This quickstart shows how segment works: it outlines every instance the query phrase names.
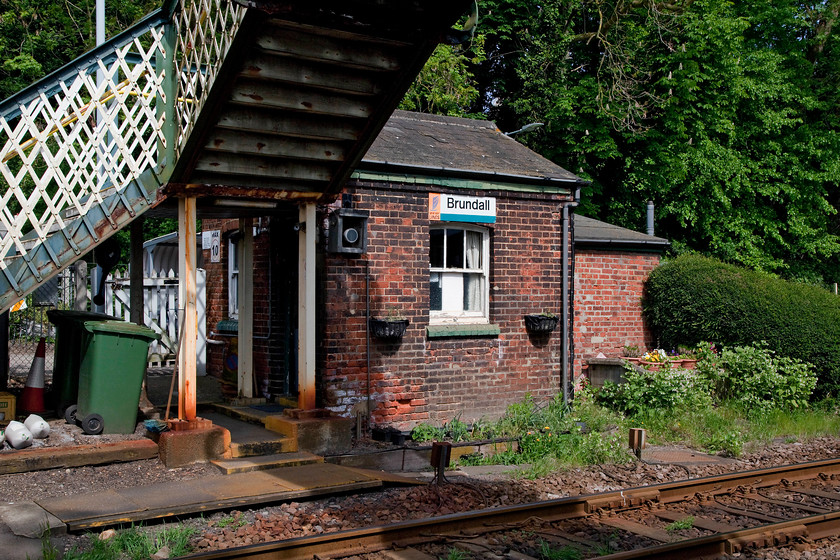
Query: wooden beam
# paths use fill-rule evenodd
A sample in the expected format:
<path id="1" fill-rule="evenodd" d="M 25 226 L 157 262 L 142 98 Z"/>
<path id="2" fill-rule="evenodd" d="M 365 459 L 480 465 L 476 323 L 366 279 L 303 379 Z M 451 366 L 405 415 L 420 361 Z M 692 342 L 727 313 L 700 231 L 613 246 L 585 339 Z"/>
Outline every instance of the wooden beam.
<path id="1" fill-rule="evenodd" d="M 208 182 L 200 183 L 168 183 L 158 191 L 158 199 L 190 197 L 208 197 L 259 200 L 273 200 L 278 201 L 296 198 L 299 193 L 291 193 L 280 189 L 265 187 L 266 181 L 261 179 L 258 186 L 232 186 Z M 319 191 L 312 191 L 311 195 L 320 195 Z"/>
<path id="2" fill-rule="evenodd" d="M 218 127 L 240 131 L 249 131 L 286 136 L 292 138 L 303 138 L 330 141 L 356 141 L 359 135 L 360 124 L 348 119 L 340 119 L 302 115 L 291 113 L 255 110 L 234 105 L 230 105 L 221 115 L 218 122 Z"/>
<path id="3" fill-rule="evenodd" d="M 353 94 L 377 95 L 381 92 L 382 88 L 378 82 L 379 76 L 375 75 L 367 76 L 357 70 L 338 70 L 333 67 L 282 57 L 272 56 L 263 52 L 247 60 L 240 72 L 240 76 L 300 85 L 342 93 Z"/>
<path id="4" fill-rule="evenodd" d="M 302 225 L 299 232 L 298 327 L 298 407 L 304 410 L 316 409 L 315 372 L 316 342 L 315 338 L 316 270 L 316 204 L 308 203 L 300 207 L 299 218 Z"/>
<path id="5" fill-rule="evenodd" d="M 276 30 L 275 33 L 283 33 L 289 30 L 298 30 L 312 35 L 356 42 L 361 44 L 382 46 L 396 49 L 410 46 L 411 42 L 404 40 L 399 40 L 371 35 L 352 32 L 333 28 L 288 21 L 277 18 L 268 20 L 268 25 Z"/>
<path id="6" fill-rule="evenodd" d="M 273 54 L 287 55 L 318 62 L 337 64 L 344 67 L 380 71 L 393 71 L 399 68 L 399 58 L 395 56 L 394 47 L 374 46 L 367 42 L 351 41 L 321 34 L 312 34 L 297 30 L 288 29 L 281 33 L 266 34 L 257 39 L 257 46 Z"/>
<path id="7" fill-rule="evenodd" d="M 238 386 L 239 392 L 243 397 L 250 398 L 256 396 L 254 391 L 253 350 L 253 320 L 254 316 L 253 293 L 254 262 L 253 258 L 254 248 L 252 218 L 240 218 L 239 223 L 242 236 L 238 244 L 239 256 L 239 275 L 237 299 L 239 304 L 238 315 Z"/>
<path id="8" fill-rule="evenodd" d="M 183 335 L 183 340 L 179 340 L 179 356 L 178 367 L 179 391 L 178 416 L 180 420 L 193 421 L 196 417 L 196 347 L 197 325 L 196 302 L 196 199 L 192 197 L 178 199 L 179 243 L 179 307 L 182 311 L 183 328 L 179 324 L 179 330 Z"/>
<path id="9" fill-rule="evenodd" d="M 266 157 L 284 157 L 305 160 L 333 162 L 342 162 L 346 153 L 345 146 L 341 143 L 310 140 L 297 141 L 281 137 L 273 137 L 262 134 L 219 129 L 209 137 L 205 150 L 228 152 Z"/>
<path id="10" fill-rule="evenodd" d="M 214 188 L 224 188 L 230 192 L 222 198 L 248 198 L 256 200 L 318 200 L 324 195 L 325 183 L 309 183 L 295 182 L 288 180 L 275 180 L 271 177 L 244 175 L 233 175 L 223 176 L 210 172 L 195 172 L 192 176 L 193 180 L 199 183 L 212 184 Z M 265 193 L 265 196 L 254 196 L 249 193 Z M 219 182 L 226 181 L 225 185 Z M 237 191 L 243 191 L 241 195 Z"/>
<path id="11" fill-rule="evenodd" d="M 367 118 L 373 113 L 373 105 L 368 97 L 362 97 L 318 91 L 282 84 L 269 83 L 260 81 L 241 79 L 237 83 L 232 92 L 231 102 L 241 105 L 297 111 L 306 114 L 315 114 L 354 118 Z"/>
<path id="12" fill-rule="evenodd" d="M 302 181 L 329 182 L 337 165 L 327 165 L 310 162 L 299 162 L 277 158 L 264 158 L 219 152 L 209 152 L 199 159 L 196 166 L 197 171 L 211 172 L 217 174 L 233 174 L 257 176 L 264 176 Z"/>

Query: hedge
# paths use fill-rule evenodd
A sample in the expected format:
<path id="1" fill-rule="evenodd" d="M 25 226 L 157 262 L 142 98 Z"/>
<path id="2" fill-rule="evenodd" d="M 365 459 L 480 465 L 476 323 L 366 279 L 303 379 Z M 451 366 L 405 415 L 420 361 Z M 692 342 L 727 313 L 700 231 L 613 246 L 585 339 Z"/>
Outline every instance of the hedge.
<path id="1" fill-rule="evenodd" d="M 763 273 L 746 269 L 697 255 L 685 255 L 665 263 L 650 273 L 646 284 L 643 305 L 645 317 L 660 348 L 671 349 L 680 346 L 692 346 L 702 341 L 716 342 L 725 346 L 751 345 L 764 341 L 779 355 L 798 359 L 814 364 L 819 380 L 815 394 L 840 396 L 840 297 L 818 287 L 789 282 Z"/>

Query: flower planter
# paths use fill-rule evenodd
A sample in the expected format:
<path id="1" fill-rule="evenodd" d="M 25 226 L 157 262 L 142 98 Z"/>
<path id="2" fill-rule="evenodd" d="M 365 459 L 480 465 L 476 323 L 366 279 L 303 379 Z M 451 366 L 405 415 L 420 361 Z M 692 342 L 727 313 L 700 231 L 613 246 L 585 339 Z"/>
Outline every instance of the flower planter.
<path id="1" fill-rule="evenodd" d="M 369 321 L 370 332 L 373 337 L 385 340 L 397 340 L 402 338 L 409 323 L 409 319 L 393 320 L 387 320 L 371 318 Z"/>
<path id="2" fill-rule="evenodd" d="M 661 362 L 657 362 L 642 360 L 640 360 L 640 364 L 644 367 L 652 371 L 658 371 L 662 368 L 663 364 Z"/>
<path id="3" fill-rule="evenodd" d="M 525 325 L 527 330 L 532 333 L 550 333 L 556 328 L 558 321 L 558 317 L 549 315 L 539 314 L 524 315 Z"/>
<path id="4" fill-rule="evenodd" d="M 633 364 L 637 364 L 641 362 L 641 358 L 635 357 L 620 357 L 620 359 L 627 361 Z"/>
<path id="5" fill-rule="evenodd" d="M 697 360 L 695 359 L 682 359 L 681 362 L 681 366 L 683 369 L 687 369 L 691 370 L 696 369 Z"/>

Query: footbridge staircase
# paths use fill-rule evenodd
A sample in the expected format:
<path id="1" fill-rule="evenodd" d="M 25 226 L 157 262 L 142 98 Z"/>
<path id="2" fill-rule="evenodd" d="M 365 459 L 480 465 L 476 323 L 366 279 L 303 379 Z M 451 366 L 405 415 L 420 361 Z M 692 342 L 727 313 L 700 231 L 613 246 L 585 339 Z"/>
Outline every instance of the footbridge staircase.
<path id="1" fill-rule="evenodd" d="M 145 212 L 166 206 L 178 195 L 199 198 L 198 215 L 226 206 L 217 201 L 312 202 L 335 197 L 436 45 L 446 37 L 453 23 L 473 5 L 469 0 L 294 0 L 167 0 L 161 8 L 112 39 L 0 104 L 0 310 L 6 309 Z"/>

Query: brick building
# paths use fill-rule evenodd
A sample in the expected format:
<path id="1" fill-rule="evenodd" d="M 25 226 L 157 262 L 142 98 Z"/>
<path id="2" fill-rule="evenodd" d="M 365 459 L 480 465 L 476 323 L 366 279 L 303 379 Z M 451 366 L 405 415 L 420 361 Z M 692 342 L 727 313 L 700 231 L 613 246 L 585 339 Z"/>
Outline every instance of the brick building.
<path id="1" fill-rule="evenodd" d="M 659 265 L 661 253 L 670 245 L 666 239 L 640 233 L 582 216 L 575 216 L 574 242 L 575 246 L 574 347 L 575 360 L 574 367 L 575 379 L 587 369 L 588 361 L 602 354 L 608 358 L 615 358 L 623 354 L 623 348 L 634 346 L 640 349 L 651 349 L 654 344 L 651 333 L 643 321 L 641 302 L 645 280 L 651 271 Z"/>
<path id="2" fill-rule="evenodd" d="M 318 406 L 344 416 L 369 413 L 373 424 L 407 429 L 420 422 L 442 423 L 459 415 L 463 421 L 500 416 L 508 405 L 530 394 L 538 398 L 569 392 L 573 381 L 572 333 L 574 272 L 573 211 L 582 181 L 499 131 L 492 122 L 401 112 L 392 116 L 334 203 L 318 209 L 317 326 L 316 386 Z M 296 394 L 297 241 L 298 213 L 277 213 L 254 222 L 255 306 L 261 313 L 254 321 L 256 395 L 275 399 Z M 217 264 L 206 257 L 208 284 L 208 330 L 224 343 L 231 318 L 235 320 L 236 246 L 241 222 L 204 220 L 203 230 L 220 230 L 222 254 Z M 526 329 L 524 316 L 546 311 L 557 314 L 557 329 L 541 333 Z M 223 377 L 226 344 L 211 346 L 207 371 Z M 379 336 L 377 319 L 408 320 L 402 336 Z"/>

